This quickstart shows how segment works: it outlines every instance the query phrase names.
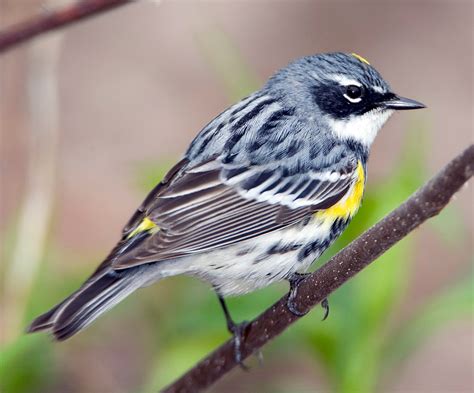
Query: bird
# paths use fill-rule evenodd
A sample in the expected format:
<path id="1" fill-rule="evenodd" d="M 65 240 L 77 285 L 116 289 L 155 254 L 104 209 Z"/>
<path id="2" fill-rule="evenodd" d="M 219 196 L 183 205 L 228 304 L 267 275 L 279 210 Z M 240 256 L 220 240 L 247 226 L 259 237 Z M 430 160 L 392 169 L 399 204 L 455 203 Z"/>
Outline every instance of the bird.
<path id="1" fill-rule="evenodd" d="M 57 340 L 61 341 L 69 338 L 89 325 L 101 315 L 136 290 L 171 276 L 190 275 L 209 283 L 216 292 L 224 313 L 229 332 L 233 335 L 235 360 L 242 365 L 241 347 L 245 336 L 246 323 L 234 323 L 225 301 L 226 297 L 245 294 L 279 281 L 288 281 L 291 287 L 286 301 L 288 310 L 298 316 L 303 315 L 295 303 L 298 286 L 306 276 L 308 269 L 347 227 L 361 205 L 367 177 L 367 164 L 371 146 L 378 132 L 395 111 L 425 108 L 423 103 L 397 95 L 374 67 L 363 57 L 354 53 L 335 52 L 312 55 L 297 59 L 271 76 L 262 88 L 228 108 L 203 127 L 191 143 L 182 158 L 151 191 L 126 224 L 115 247 L 80 288 L 50 310 L 36 318 L 28 327 L 27 332 L 47 331 Z M 322 304 L 328 314 L 328 304 L 326 299 Z"/>

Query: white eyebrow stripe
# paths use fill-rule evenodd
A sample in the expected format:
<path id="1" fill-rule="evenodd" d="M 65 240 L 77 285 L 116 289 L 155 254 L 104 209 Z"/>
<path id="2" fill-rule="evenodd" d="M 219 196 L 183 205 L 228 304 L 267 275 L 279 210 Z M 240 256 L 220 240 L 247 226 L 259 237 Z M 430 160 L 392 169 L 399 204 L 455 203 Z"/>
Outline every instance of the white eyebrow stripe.
<path id="1" fill-rule="evenodd" d="M 329 76 L 329 78 L 339 83 L 340 85 L 345 86 L 354 85 L 360 87 L 362 87 L 362 84 L 359 82 L 353 79 L 348 78 L 345 76 L 341 74 L 333 74 Z"/>

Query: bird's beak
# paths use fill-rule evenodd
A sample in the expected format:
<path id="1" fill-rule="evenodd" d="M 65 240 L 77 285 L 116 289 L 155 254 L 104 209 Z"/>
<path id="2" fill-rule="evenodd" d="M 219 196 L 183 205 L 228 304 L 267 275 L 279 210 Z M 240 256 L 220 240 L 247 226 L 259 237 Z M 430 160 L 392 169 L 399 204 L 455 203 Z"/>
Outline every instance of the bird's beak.
<path id="1" fill-rule="evenodd" d="M 382 107 L 387 109 L 402 110 L 408 110 L 425 108 L 425 105 L 415 100 L 399 96 L 395 94 L 390 94 L 390 96 L 385 99 L 380 103 Z"/>

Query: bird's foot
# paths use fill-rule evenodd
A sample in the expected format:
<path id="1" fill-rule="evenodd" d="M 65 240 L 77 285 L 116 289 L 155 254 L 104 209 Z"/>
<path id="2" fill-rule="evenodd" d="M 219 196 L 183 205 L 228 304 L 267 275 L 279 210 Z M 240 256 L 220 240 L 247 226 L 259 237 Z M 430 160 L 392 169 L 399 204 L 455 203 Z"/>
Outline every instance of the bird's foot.
<path id="1" fill-rule="evenodd" d="M 287 307 L 290 312 L 299 317 L 306 315 L 308 311 L 303 312 L 297 309 L 294 301 L 296 297 L 299 285 L 302 281 L 308 277 L 312 273 L 298 273 L 294 272 L 288 279 L 290 286 L 290 290 L 287 301 Z M 329 314 L 329 303 L 327 297 L 321 301 L 321 306 L 324 310 L 324 315 L 322 321 L 326 320 Z"/>
<path id="2" fill-rule="evenodd" d="M 295 315 L 299 317 L 304 316 L 308 311 L 303 312 L 297 309 L 295 303 L 295 299 L 297 295 L 298 288 L 301 282 L 311 274 L 309 273 L 300 273 L 294 272 L 288 279 L 290 285 L 290 289 L 287 300 L 287 307 L 290 312 Z"/>
<path id="3" fill-rule="evenodd" d="M 224 313 L 226 321 L 228 331 L 233 335 L 234 351 L 234 358 L 236 363 L 244 370 L 250 369 L 243 363 L 242 349 L 242 345 L 246 337 L 247 332 L 247 328 L 250 326 L 249 322 L 245 321 L 238 324 L 234 322 L 231 316 L 225 301 L 223 297 L 218 293 L 218 298 Z M 261 359 L 261 355 L 259 352 L 259 360 Z"/>
<path id="4" fill-rule="evenodd" d="M 246 371 L 250 368 L 243 363 L 242 349 L 242 345 L 245 339 L 247 333 L 247 329 L 249 326 L 249 322 L 245 321 L 241 322 L 242 323 L 237 324 L 232 321 L 228 321 L 228 325 L 227 325 L 229 332 L 233 335 L 234 351 L 234 361 L 244 370 Z"/>

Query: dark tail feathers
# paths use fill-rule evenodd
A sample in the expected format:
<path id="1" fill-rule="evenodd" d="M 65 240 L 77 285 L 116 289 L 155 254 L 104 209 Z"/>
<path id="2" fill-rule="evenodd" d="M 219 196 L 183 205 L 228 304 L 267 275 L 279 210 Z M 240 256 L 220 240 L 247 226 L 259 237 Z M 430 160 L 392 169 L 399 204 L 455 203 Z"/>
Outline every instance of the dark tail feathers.
<path id="1" fill-rule="evenodd" d="M 56 340 L 65 340 L 83 329 L 95 320 L 96 318 L 119 302 L 135 290 L 142 286 L 143 282 L 140 276 L 139 269 L 128 269 L 126 270 L 117 272 L 113 271 L 105 272 L 100 277 L 87 281 L 82 287 L 49 311 L 36 318 L 27 329 L 28 333 L 40 331 L 50 331 Z"/>

